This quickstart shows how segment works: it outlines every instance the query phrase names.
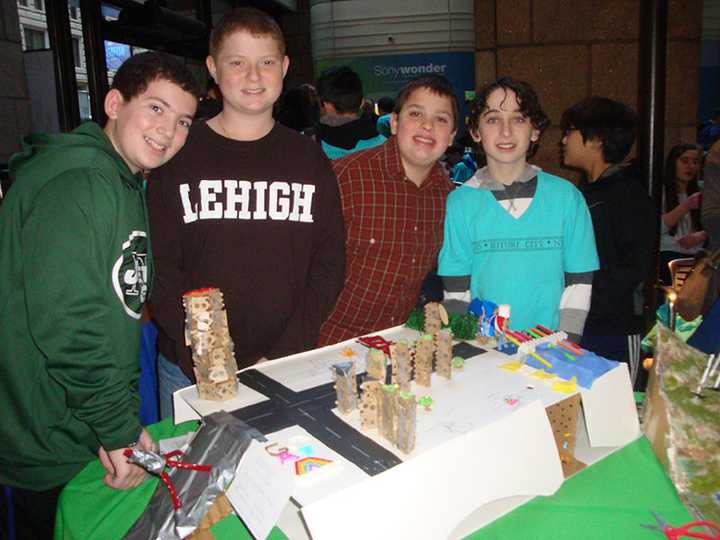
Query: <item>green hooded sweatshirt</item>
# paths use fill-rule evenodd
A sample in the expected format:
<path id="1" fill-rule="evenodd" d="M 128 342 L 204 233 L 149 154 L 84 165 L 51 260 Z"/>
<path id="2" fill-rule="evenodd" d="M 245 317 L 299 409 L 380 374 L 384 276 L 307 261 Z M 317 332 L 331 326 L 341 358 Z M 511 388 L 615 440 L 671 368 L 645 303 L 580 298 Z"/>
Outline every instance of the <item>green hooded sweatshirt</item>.
<path id="1" fill-rule="evenodd" d="M 100 127 L 90 121 L 69 134 L 32 136 L 25 139 L 23 151 L 12 157 L 9 168 L 14 182 L 0 208 L 0 483 L 35 490 L 45 490 L 66 483 L 96 456 L 100 445 L 107 450 L 118 449 L 136 441 L 140 432 L 138 384 L 141 313 L 152 275 L 142 175 L 133 175 Z"/>

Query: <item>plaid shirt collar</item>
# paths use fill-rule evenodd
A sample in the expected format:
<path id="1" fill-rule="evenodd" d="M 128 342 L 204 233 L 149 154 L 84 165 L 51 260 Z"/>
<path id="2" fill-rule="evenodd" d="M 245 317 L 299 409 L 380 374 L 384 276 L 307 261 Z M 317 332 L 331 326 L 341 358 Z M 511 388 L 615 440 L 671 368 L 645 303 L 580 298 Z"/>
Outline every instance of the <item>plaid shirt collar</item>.
<path id="1" fill-rule="evenodd" d="M 487 166 L 478 170 L 473 177 L 464 184 L 470 187 L 492 191 L 501 191 L 505 190 L 506 186 L 500 182 L 491 177 Z M 519 177 L 513 182 L 520 183 L 525 183 L 537 176 L 542 169 L 534 165 L 526 164 L 525 168 Z"/>
<path id="2" fill-rule="evenodd" d="M 399 149 L 396 136 L 391 136 L 388 140 L 382 147 L 382 154 L 384 162 L 384 167 L 390 177 L 399 181 L 403 181 L 412 182 L 406 175 L 400 156 Z M 420 190 L 431 189 L 436 186 L 441 186 L 447 182 L 447 177 L 440 164 L 437 161 L 432 167 L 425 180 L 419 187 Z"/>

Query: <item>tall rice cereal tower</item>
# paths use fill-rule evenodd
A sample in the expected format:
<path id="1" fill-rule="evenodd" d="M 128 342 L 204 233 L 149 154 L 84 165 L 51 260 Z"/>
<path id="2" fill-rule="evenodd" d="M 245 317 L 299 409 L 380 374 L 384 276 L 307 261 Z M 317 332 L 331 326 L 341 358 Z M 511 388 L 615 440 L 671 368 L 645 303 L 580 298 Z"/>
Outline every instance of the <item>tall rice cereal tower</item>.
<path id="1" fill-rule="evenodd" d="M 341 413 L 346 414 L 357 408 L 357 384 L 355 370 L 355 361 L 350 361 L 332 365 L 332 370 L 337 399 L 336 403 Z"/>
<path id="2" fill-rule="evenodd" d="M 436 348 L 435 352 L 436 364 L 436 372 L 438 375 L 447 379 L 451 379 L 452 375 L 452 333 L 448 328 L 440 331 L 435 335 L 435 344 Z"/>
<path id="3" fill-rule="evenodd" d="M 367 380 L 361 384 L 360 413 L 361 429 L 366 430 L 378 427 L 378 417 L 380 405 L 380 389 L 381 383 L 374 380 Z"/>
<path id="4" fill-rule="evenodd" d="M 381 387 L 379 403 L 380 407 L 378 416 L 380 433 L 392 444 L 396 444 L 397 399 L 398 389 L 397 385 L 392 384 L 390 385 L 382 385 Z"/>
<path id="5" fill-rule="evenodd" d="M 368 377 L 379 381 L 384 384 L 386 376 L 386 360 L 385 353 L 381 350 L 373 348 L 369 350 L 367 357 L 367 368 L 366 370 Z"/>
<path id="6" fill-rule="evenodd" d="M 231 399 L 237 395 L 238 383 L 236 375 L 237 365 L 234 355 L 234 346 L 229 333 L 227 314 L 224 307 L 222 292 L 215 287 L 190 291 L 183 295 L 183 303 L 186 312 L 185 333 L 186 345 L 191 347 L 198 394 L 201 399 L 219 401 Z"/>
<path id="7" fill-rule="evenodd" d="M 407 341 L 403 340 L 399 340 L 390 346 L 390 352 L 392 368 L 392 383 L 399 385 L 401 391 L 410 391 L 410 385 L 412 378 L 412 363 L 410 351 Z"/>
<path id="8" fill-rule="evenodd" d="M 433 353 L 433 337 L 429 333 L 421 336 L 416 340 L 415 345 L 414 364 L 415 362 L 415 379 L 418 386 L 431 387 L 431 380 Z"/>
<path id="9" fill-rule="evenodd" d="M 416 441 L 417 409 L 417 405 L 415 395 L 409 392 L 400 391 L 397 396 L 397 401 L 396 405 L 397 409 L 396 434 L 396 446 L 403 452 L 408 454 L 414 450 Z"/>
<path id="10" fill-rule="evenodd" d="M 442 319 L 441 310 L 445 311 L 442 305 L 436 302 L 430 302 L 424 305 L 424 332 L 427 334 L 433 335 L 438 332 L 441 328 Z"/>

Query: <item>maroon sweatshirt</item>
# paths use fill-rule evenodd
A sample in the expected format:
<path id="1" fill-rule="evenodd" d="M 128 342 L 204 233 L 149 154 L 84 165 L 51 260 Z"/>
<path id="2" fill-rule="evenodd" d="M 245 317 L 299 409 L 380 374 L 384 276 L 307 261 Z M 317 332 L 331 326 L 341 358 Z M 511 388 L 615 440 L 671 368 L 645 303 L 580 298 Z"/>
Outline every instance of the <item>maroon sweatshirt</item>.
<path id="1" fill-rule="evenodd" d="M 148 188 L 151 239 L 156 271 L 151 303 L 153 316 L 159 327 L 158 347 L 161 354 L 179 365 L 193 381 L 191 353 L 184 341 L 184 312 L 181 299 L 183 292 L 200 287 L 219 287 L 224 294 L 230 329 L 239 368 L 251 365 L 261 357 L 276 358 L 315 347 L 320 326 L 333 307 L 344 280 L 344 226 L 337 182 L 328 160 L 314 141 L 278 124 L 264 138 L 248 142 L 231 140 L 218 134 L 203 122 L 193 126 L 186 145 L 175 158 L 152 174 Z"/>

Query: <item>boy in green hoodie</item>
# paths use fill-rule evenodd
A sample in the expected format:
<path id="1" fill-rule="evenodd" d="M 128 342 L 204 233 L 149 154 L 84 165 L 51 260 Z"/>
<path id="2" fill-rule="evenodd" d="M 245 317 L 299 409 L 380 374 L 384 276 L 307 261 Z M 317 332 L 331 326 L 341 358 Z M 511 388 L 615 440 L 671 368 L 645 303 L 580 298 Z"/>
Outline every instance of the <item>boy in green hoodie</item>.
<path id="1" fill-rule="evenodd" d="M 118 71 L 103 104 L 109 120 L 103 129 L 90 121 L 69 134 L 32 136 L 25 140 L 24 151 L 12 157 L 9 170 L 14 181 L 0 209 L 0 391 L 0 441 L 0 484 L 12 486 L 18 538 L 51 538 L 57 498 L 63 486 L 90 461 L 99 456 L 107 472 L 105 484 L 123 490 L 139 484 L 144 474 L 141 468 L 127 463 L 123 450 L 134 444 L 150 449 L 152 441 L 139 422 L 138 380 L 141 313 L 152 279 L 143 173 L 168 161 L 183 146 L 196 108 L 198 91 L 193 75 L 177 61 L 154 52 L 131 57 Z"/>

